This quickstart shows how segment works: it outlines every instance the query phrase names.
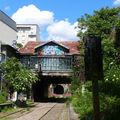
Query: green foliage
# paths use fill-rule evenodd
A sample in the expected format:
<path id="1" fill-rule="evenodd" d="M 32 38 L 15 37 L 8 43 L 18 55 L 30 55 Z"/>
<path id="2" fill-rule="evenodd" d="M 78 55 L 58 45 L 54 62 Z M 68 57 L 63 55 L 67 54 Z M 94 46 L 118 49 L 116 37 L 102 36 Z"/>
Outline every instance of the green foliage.
<path id="1" fill-rule="evenodd" d="M 79 26 L 80 30 L 78 34 L 79 37 L 82 37 L 87 34 L 92 34 L 98 36 L 102 36 L 100 37 L 105 38 L 109 37 L 112 31 L 115 26 L 118 26 L 119 22 L 118 21 L 119 17 L 118 15 L 120 11 L 120 8 L 110 8 L 106 7 L 108 8 L 103 8 L 98 11 L 94 11 L 94 14 L 93 15 L 85 14 L 85 16 L 84 16 L 79 19 L 78 20 L 79 24 L 78 28 Z M 84 33 L 83 30 L 86 30 Z"/>
<path id="2" fill-rule="evenodd" d="M 92 93 L 87 91 L 88 90 L 84 91 L 84 95 L 81 91 L 81 88 L 77 88 L 72 97 L 71 100 L 72 105 L 73 105 L 76 112 L 79 113 L 81 120 L 84 120 L 85 118 L 89 118 L 90 120 L 93 120 L 91 119 L 90 118 L 92 117 L 92 114 L 91 114 L 93 110 L 92 105 Z"/>
<path id="3" fill-rule="evenodd" d="M 5 91 L 1 91 L 3 92 L 0 92 L 0 104 L 3 103 L 5 103 L 7 99 L 7 93 Z"/>
<path id="4" fill-rule="evenodd" d="M 0 111 L 3 112 L 7 112 L 12 110 L 13 108 L 6 106 Z"/>
<path id="5" fill-rule="evenodd" d="M 100 93 L 100 102 L 101 114 L 102 120 L 116 120 L 120 119 L 120 114 L 119 116 L 120 110 L 120 92 L 119 94 L 120 86 L 120 48 L 116 47 L 115 44 L 115 28 L 120 29 L 120 20 L 119 15 L 120 11 L 120 7 L 112 8 L 110 8 L 106 7 L 108 8 L 103 8 L 97 11 L 96 12 L 95 10 L 93 15 L 84 14 L 86 15 L 82 17 L 78 20 L 79 23 L 78 28 L 80 29 L 78 33 L 78 37 L 82 38 L 87 35 L 92 35 L 99 36 L 102 38 L 103 56 L 104 77 L 104 80 L 99 82 L 100 88 L 99 87 Z M 91 81 L 85 83 L 85 91 L 87 91 L 83 94 L 81 93 L 82 89 L 82 84 L 78 84 L 78 78 L 74 77 L 73 80 L 72 84 L 73 90 L 72 103 L 78 113 L 80 113 L 81 119 L 86 119 L 86 115 L 90 119 L 92 119 L 93 110 L 92 109 L 92 96 L 91 98 L 92 85 Z M 80 67 L 80 69 L 75 69 L 74 73 L 75 72 L 83 68 L 84 67 Z M 84 51 L 84 47 L 83 47 L 79 49 L 81 50 L 79 51 Z M 81 87 L 78 86 L 81 85 Z"/>
<path id="6" fill-rule="evenodd" d="M 104 56 L 103 54 L 104 58 L 103 56 L 104 70 L 104 82 L 102 86 L 102 88 L 103 90 L 101 91 L 107 94 L 115 96 L 120 97 L 119 88 L 120 90 L 120 63 L 119 54 L 119 50 L 115 48 L 114 43 L 114 41 L 109 39 L 104 39 L 103 44 L 103 48 Z"/>
<path id="7" fill-rule="evenodd" d="M 84 85 L 85 89 L 84 93 L 82 93 L 82 89 L 80 88 L 83 86 L 79 86 L 79 88 L 77 88 L 74 92 L 73 96 L 71 98 L 71 102 L 74 107 L 75 111 L 80 115 L 80 119 L 83 120 L 90 119 L 88 120 L 93 120 L 93 108 L 91 87 L 92 87 L 92 81 L 86 81 Z M 103 91 L 101 92 L 100 93 L 100 106 L 101 116 L 101 120 L 115 120 L 120 119 L 119 113 L 120 111 L 120 98 L 118 98 L 114 96 L 106 95 Z M 111 93 L 111 89 L 112 89 L 111 87 L 110 91 Z"/>
<path id="8" fill-rule="evenodd" d="M 17 60 L 19 59 L 17 59 L 13 57 L 14 58 L 9 58 L 7 61 L 2 64 L 2 68 L 3 67 L 5 72 L 4 73 L 4 79 L 7 80 L 8 87 L 12 87 L 15 89 L 13 90 L 20 91 L 24 91 L 28 88 L 30 88 L 33 83 L 37 81 L 35 80 L 38 80 L 37 75 L 30 70 L 25 68 L 26 67 L 21 66 L 23 65 Z"/>
<path id="9" fill-rule="evenodd" d="M 119 93 L 120 87 L 120 65 L 118 63 L 117 57 L 118 57 L 117 55 L 118 51 L 116 50 L 114 46 L 113 41 L 109 42 L 106 40 L 105 40 L 103 45 L 104 49 L 104 81 L 102 82 L 100 86 L 101 98 L 101 111 L 103 115 L 103 120 L 115 120 L 120 119 L 120 114 L 119 116 L 120 110 L 120 91 Z"/>
<path id="10" fill-rule="evenodd" d="M 19 107 L 24 107 L 22 108 L 27 107 L 27 105 L 26 101 L 16 100 L 15 104 Z"/>
<path id="11" fill-rule="evenodd" d="M 79 78 L 72 77 L 74 78 L 72 78 L 71 87 L 71 91 L 73 94 L 75 90 L 80 87 L 80 82 Z"/>
<path id="12" fill-rule="evenodd" d="M 20 43 L 17 43 L 17 47 L 18 49 L 23 47 L 24 46 Z"/>
<path id="13" fill-rule="evenodd" d="M 116 120 L 120 119 L 120 114 L 119 116 L 120 110 L 120 98 L 117 98 L 113 96 L 108 96 L 104 94 L 100 94 L 100 98 L 101 108 L 101 116 L 102 120 Z"/>

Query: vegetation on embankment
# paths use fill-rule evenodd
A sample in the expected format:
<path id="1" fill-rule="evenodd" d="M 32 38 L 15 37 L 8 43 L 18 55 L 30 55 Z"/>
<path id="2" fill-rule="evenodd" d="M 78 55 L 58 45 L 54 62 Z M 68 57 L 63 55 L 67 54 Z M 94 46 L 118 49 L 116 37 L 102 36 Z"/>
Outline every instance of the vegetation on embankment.
<path id="1" fill-rule="evenodd" d="M 24 114 L 26 114 L 33 110 L 36 105 L 35 103 L 30 100 L 28 100 L 27 99 L 26 104 L 20 103 L 19 101 L 19 105 L 17 104 L 16 106 L 13 102 L 12 105 L 13 103 L 12 107 L 5 106 L 0 112 L 0 120 L 10 120 L 16 117 L 21 116 Z"/>
<path id="2" fill-rule="evenodd" d="M 101 120 L 116 120 L 120 119 L 120 91 L 119 93 L 120 87 L 120 41 L 120 37 L 118 37 L 120 33 L 120 19 L 119 15 L 120 11 L 120 7 L 112 8 L 110 8 L 106 7 L 108 8 L 103 8 L 97 11 L 96 12 L 95 10 L 93 15 L 89 15 L 87 14 L 78 20 L 79 24 L 78 26 L 79 30 L 78 37 L 82 38 L 87 35 L 91 34 L 96 36 L 100 36 L 102 39 L 103 57 L 103 61 L 104 77 L 103 81 L 99 81 L 99 86 L 100 106 L 100 110 Z M 92 96 L 92 82 L 88 80 L 83 84 L 81 77 L 76 75 L 76 73 L 81 72 L 81 69 L 83 69 L 84 62 L 78 65 L 78 67 L 74 66 L 76 67 L 73 68 L 74 72 L 72 79 L 72 83 L 71 90 L 73 94 L 71 98 L 71 102 L 74 107 L 75 111 L 80 115 L 80 119 L 83 120 L 87 120 L 89 117 L 89 120 L 93 120 L 93 105 Z M 80 43 L 80 52 L 81 50 L 83 55 L 84 48 L 84 41 L 80 41 L 83 43 L 83 47 L 82 48 Z M 83 29 L 85 29 L 84 32 L 83 34 Z M 118 36 L 115 34 L 118 33 Z"/>

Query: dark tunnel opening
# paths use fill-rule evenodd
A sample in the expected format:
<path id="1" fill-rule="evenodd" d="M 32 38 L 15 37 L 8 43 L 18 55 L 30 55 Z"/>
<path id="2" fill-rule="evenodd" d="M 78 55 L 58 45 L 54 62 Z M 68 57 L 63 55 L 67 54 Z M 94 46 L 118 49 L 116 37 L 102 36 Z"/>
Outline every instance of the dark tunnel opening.
<path id="1" fill-rule="evenodd" d="M 56 85 L 54 88 L 54 93 L 57 94 L 64 94 L 64 89 L 62 85 Z"/>
<path id="2" fill-rule="evenodd" d="M 70 84 L 71 82 L 69 77 L 61 77 L 57 76 L 59 77 L 55 77 L 51 76 L 53 77 L 47 76 L 49 77 L 42 77 L 40 80 L 33 84 L 32 90 L 33 94 L 33 98 L 34 102 L 61 102 L 65 101 L 65 98 L 60 96 L 65 96 L 63 95 L 64 93 L 64 86 L 62 85 L 66 84 Z M 50 93 L 52 92 L 48 90 L 50 90 L 50 86 L 51 84 L 53 85 L 52 90 L 54 92 Z"/>

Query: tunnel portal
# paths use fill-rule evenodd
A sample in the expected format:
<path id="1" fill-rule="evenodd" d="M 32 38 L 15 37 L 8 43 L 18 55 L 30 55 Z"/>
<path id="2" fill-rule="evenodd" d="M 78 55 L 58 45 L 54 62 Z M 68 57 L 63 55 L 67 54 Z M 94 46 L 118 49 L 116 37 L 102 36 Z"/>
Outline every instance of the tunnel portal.
<path id="1" fill-rule="evenodd" d="M 71 82 L 70 77 L 64 77 L 56 76 L 58 77 L 49 76 L 47 77 L 41 77 L 40 81 L 36 82 L 33 86 L 33 98 L 35 102 L 38 102 L 46 100 L 47 98 L 54 97 L 51 95 L 55 94 L 53 95 L 60 95 L 64 94 L 64 85 L 70 84 Z M 49 86 L 53 85 L 52 86 L 52 87 Z"/>
<path id="2" fill-rule="evenodd" d="M 64 94 L 64 89 L 62 85 L 56 85 L 54 88 L 54 93 L 57 94 Z"/>

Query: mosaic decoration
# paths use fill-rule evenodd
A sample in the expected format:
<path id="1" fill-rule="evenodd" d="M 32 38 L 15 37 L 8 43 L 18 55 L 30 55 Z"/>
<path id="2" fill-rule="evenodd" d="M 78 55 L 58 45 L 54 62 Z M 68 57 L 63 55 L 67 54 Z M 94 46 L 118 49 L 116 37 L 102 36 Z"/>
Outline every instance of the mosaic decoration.
<path id="1" fill-rule="evenodd" d="M 60 48 L 62 47 L 60 47 L 56 45 L 57 46 L 53 45 L 48 45 L 50 46 L 47 45 L 46 47 L 45 45 L 41 51 L 41 55 L 64 55 L 64 51 Z"/>

